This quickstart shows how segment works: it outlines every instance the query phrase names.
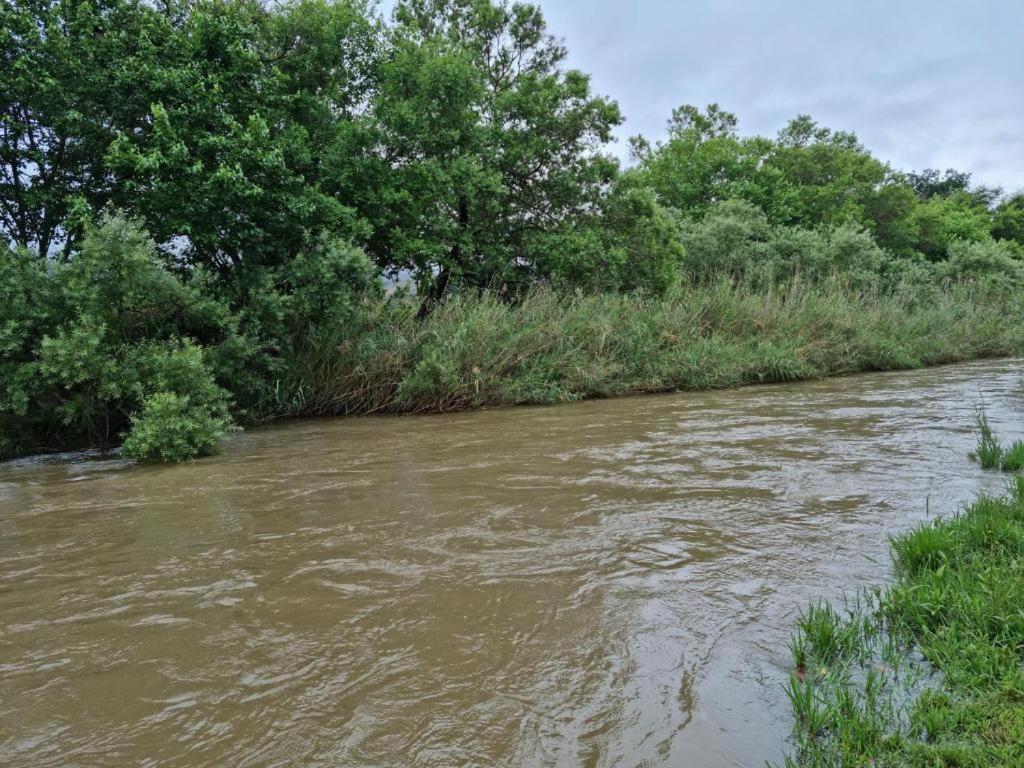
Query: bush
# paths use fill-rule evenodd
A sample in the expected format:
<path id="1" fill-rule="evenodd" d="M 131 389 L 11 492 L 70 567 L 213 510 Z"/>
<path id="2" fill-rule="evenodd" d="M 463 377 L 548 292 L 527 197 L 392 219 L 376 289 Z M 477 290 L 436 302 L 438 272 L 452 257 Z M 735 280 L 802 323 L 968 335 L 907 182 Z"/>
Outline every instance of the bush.
<path id="1" fill-rule="evenodd" d="M 948 259 L 938 267 L 938 272 L 941 277 L 951 282 L 973 281 L 987 287 L 1010 289 L 1024 284 L 1024 263 L 1015 258 L 1010 246 L 1002 242 L 990 240 L 974 242 L 959 240 L 950 244 Z"/>
<path id="2" fill-rule="evenodd" d="M 767 275 L 776 283 L 788 281 L 798 276 L 817 280 L 838 272 L 846 273 L 858 282 L 869 282 L 877 279 L 886 257 L 869 232 L 858 225 L 850 223 L 831 228 L 813 229 L 770 225 L 766 216 L 755 206 L 739 200 L 728 200 L 713 206 L 702 221 L 684 223 L 681 228 L 681 240 L 686 254 L 681 261 L 684 273 L 699 280 L 707 280 L 723 274 L 735 277 L 746 274 L 760 277 Z"/>
<path id="3" fill-rule="evenodd" d="M 366 298 L 379 298 L 382 292 L 381 282 L 376 269 L 364 252 L 346 241 L 323 237 L 314 246 L 303 251 L 280 270 L 280 288 L 284 296 L 283 304 L 289 332 L 294 332 L 315 324 L 330 326 L 349 322 L 358 304 Z"/>
<path id="4" fill-rule="evenodd" d="M 213 452 L 222 436 L 232 429 L 231 419 L 225 414 L 212 411 L 208 403 L 193 404 L 190 397 L 166 391 L 160 391 L 146 398 L 140 413 L 131 416 L 131 427 L 124 441 L 123 454 L 145 460 L 182 461 Z"/>
<path id="5" fill-rule="evenodd" d="M 769 251 L 766 245 L 772 233 L 766 216 L 758 207 L 740 200 L 727 200 L 712 207 L 702 220 L 686 222 L 681 226 L 681 240 L 684 252 L 680 267 L 686 276 L 699 280 L 706 280 L 721 274 L 736 276 L 755 266 L 764 266 Z"/>
<path id="6" fill-rule="evenodd" d="M 679 263 L 683 256 L 683 247 L 678 238 L 674 213 L 659 204 L 651 191 L 646 189 L 619 187 L 608 196 L 599 215 L 580 223 L 567 224 L 552 232 L 540 232 L 529 238 L 528 251 L 536 272 L 560 289 L 619 291 L 641 290 L 653 294 L 663 294 L 677 278 Z"/>
<path id="7" fill-rule="evenodd" d="M 245 340 L 238 334 L 237 321 L 225 304 L 212 297 L 202 273 L 192 273 L 188 283 L 166 267 L 151 241 L 137 224 L 117 217 L 106 217 L 86 235 L 81 251 L 71 261 L 59 262 L 8 250 L 0 252 L 0 277 L 5 277 L 0 315 L 0 342 L 4 353 L 0 371 L 0 422 L 4 436 L 0 448 L 10 453 L 49 448 L 111 445 L 130 425 L 130 419 L 155 393 L 166 392 L 188 399 L 191 416 L 207 418 L 207 439 L 197 442 L 191 455 L 209 449 L 216 424 L 226 429 L 228 394 L 215 380 L 218 368 L 229 374 L 244 358 Z"/>

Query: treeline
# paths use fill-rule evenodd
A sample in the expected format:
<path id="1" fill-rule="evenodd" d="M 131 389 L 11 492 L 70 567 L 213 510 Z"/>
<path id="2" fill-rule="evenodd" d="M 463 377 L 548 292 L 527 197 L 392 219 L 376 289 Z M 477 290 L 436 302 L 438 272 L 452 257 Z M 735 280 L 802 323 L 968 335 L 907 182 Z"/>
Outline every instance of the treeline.
<path id="1" fill-rule="evenodd" d="M 831 131 L 800 115 L 773 138 L 740 136 L 735 116 L 717 107 L 676 109 L 663 142 L 633 139 L 634 162 L 624 169 L 608 151 L 612 131 L 624 121 L 614 101 L 594 94 L 587 75 L 565 67 L 566 49 L 547 30 L 538 7 L 490 0 L 401 0 L 388 20 L 362 0 L 305 0 L 268 4 L 247 0 L 11 0 L 0 6 L 0 392 L 0 455 L 124 440 L 127 454 L 182 459 L 211 449 L 232 424 L 266 416 L 313 383 L 297 383 L 296 370 L 367 343 L 367 317 L 400 317 L 402 323 L 427 324 L 442 302 L 498 302 L 511 310 L 538 291 L 637 294 L 631 301 L 679 302 L 684 292 L 724 281 L 766 291 L 836 276 L 861 296 L 918 295 L 923 302 L 954 283 L 971 283 L 972 296 L 1009 296 L 1024 282 L 1024 197 L 973 185 L 965 172 L 900 173 L 872 156 L 851 133 Z M 414 284 L 385 296 L 385 278 Z M 370 372 L 345 373 L 365 390 Z M 437 373 L 461 381 L 461 371 Z M 539 390 L 561 391 L 549 380 Z"/>

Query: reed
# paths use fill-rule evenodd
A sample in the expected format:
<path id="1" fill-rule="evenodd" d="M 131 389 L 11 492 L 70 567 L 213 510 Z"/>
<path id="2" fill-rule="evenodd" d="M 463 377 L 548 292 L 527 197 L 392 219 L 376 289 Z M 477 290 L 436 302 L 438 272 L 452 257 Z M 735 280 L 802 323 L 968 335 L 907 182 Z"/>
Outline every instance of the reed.
<path id="1" fill-rule="evenodd" d="M 1018 354 L 1024 351 L 1022 296 L 985 294 L 966 286 L 877 292 L 861 290 L 838 278 L 810 284 L 798 281 L 768 288 L 722 281 L 705 285 L 677 287 L 662 297 L 621 294 L 568 294 L 538 288 L 514 304 L 488 293 L 455 296 L 437 308 L 424 322 L 417 319 L 414 305 L 397 299 L 362 306 L 345 326 L 312 326 L 285 346 L 280 374 L 266 385 L 256 411 L 261 418 L 349 414 L 438 412 L 520 404 L 542 404 L 646 392 L 733 387 L 747 384 L 808 379 L 873 370 L 905 369 L 977 358 Z"/>

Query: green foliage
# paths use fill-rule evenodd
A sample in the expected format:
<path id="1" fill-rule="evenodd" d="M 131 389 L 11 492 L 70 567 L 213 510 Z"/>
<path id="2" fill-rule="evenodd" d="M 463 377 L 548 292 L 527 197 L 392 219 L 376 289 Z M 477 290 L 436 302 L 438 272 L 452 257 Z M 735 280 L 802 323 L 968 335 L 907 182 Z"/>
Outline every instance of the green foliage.
<path id="1" fill-rule="evenodd" d="M 1002 458 L 1001 467 L 1004 471 L 1011 472 L 1019 472 L 1024 470 L 1024 441 L 1018 440 L 1012 443 L 1006 450 Z"/>
<path id="2" fill-rule="evenodd" d="M 755 206 L 742 200 L 728 200 L 713 206 L 702 220 L 683 222 L 681 233 L 684 255 L 682 266 L 684 274 L 705 280 L 721 274 L 738 276 L 748 269 L 763 266 L 767 258 L 767 243 L 772 231 L 765 214 Z"/>
<path id="3" fill-rule="evenodd" d="M 156 391 L 189 397 L 193 413 L 227 425 L 228 395 L 213 378 L 218 363 L 244 344 L 237 331 L 235 320 L 224 304 L 208 297 L 200 274 L 187 284 L 164 267 L 152 244 L 138 225 L 112 217 L 85 235 L 80 253 L 70 262 L 54 262 L 9 250 L 0 254 L 6 289 L 22 297 L 0 308 L 5 354 L 1 370 L 3 399 L 0 403 L 0 424 L 10 450 L 82 444 L 110 444 L 128 425 L 129 416 Z M 199 343 L 224 352 L 207 353 Z"/>
<path id="4" fill-rule="evenodd" d="M 1018 194 L 1001 203 L 995 210 L 992 231 L 993 238 L 1013 242 L 1020 245 L 1024 245 L 1024 194 Z"/>
<path id="5" fill-rule="evenodd" d="M 490 406 L 555 402 L 628 393 L 738 386 L 752 383 L 795 380 L 859 371 L 903 368 L 1024 351 L 1024 329 L 1004 319 L 1022 310 L 1017 295 L 992 295 L 972 288 L 875 290 L 851 285 L 844 278 L 825 278 L 815 283 L 796 281 L 778 286 L 719 280 L 698 285 L 674 284 L 664 295 L 562 292 L 537 288 L 513 304 L 494 294 L 461 293 L 436 308 L 424 321 L 417 320 L 415 307 L 401 301 L 383 300 L 365 305 L 346 326 L 317 328 L 283 348 L 281 373 L 267 385 L 260 410 L 271 417 L 366 413 L 442 411 Z"/>
<path id="6" fill-rule="evenodd" d="M 378 273 L 364 251 L 344 241 L 324 238 L 312 246 L 302 251 L 281 270 L 279 284 L 284 295 L 284 312 L 290 327 L 281 333 L 282 337 L 298 332 L 311 325 L 321 325 L 329 327 L 342 326 L 350 322 L 360 302 L 380 298 L 383 289 Z"/>
<path id="7" fill-rule="evenodd" d="M 104 155 L 119 132 L 141 129 L 155 94 L 153 90 L 167 56 L 172 54 L 176 42 L 170 28 L 170 15 L 161 14 L 155 6 L 131 0 L 109 0 L 105 2 L 64 2 L 60 0 L 11 0 L 0 5 L 0 125 L 0 201 L 0 233 L 8 240 L 47 256 L 55 248 L 71 249 L 81 235 L 81 209 L 99 210 L 119 186 L 104 164 Z"/>
<path id="8" fill-rule="evenodd" d="M 800 115 L 792 120 L 779 134 L 778 140 L 767 161 L 768 166 L 779 170 L 794 188 L 795 194 L 794 214 L 788 223 L 804 226 L 837 225 L 852 219 L 862 221 L 864 205 L 874 196 L 876 188 L 887 178 L 888 167 L 875 158 L 860 144 L 853 133 L 830 130 L 817 124 L 808 115 Z"/>
<path id="9" fill-rule="evenodd" d="M 1004 451 L 1003 447 L 991 428 L 984 410 L 979 408 L 976 414 L 976 424 L 978 432 L 978 441 L 976 449 L 971 454 L 972 459 L 978 461 L 982 468 L 989 469 L 1001 467 Z"/>
<path id="10" fill-rule="evenodd" d="M 977 206 L 969 195 L 959 194 L 952 197 L 932 197 L 915 208 L 910 217 L 915 233 L 914 248 L 933 261 L 941 260 L 947 257 L 951 244 L 958 241 L 981 242 L 988 239 L 991 224 L 988 209 Z"/>
<path id="11" fill-rule="evenodd" d="M 918 239 L 919 229 L 913 218 L 914 212 L 919 205 L 919 198 L 912 187 L 902 183 L 896 178 L 885 184 L 866 200 L 864 210 L 867 225 L 871 228 L 879 246 L 893 252 L 905 255 L 914 252 Z"/>
<path id="12" fill-rule="evenodd" d="M 798 621 L 798 636 L 803 637 L 807 647 L 808 663 L 829 664 L 838 658 L 849 654 L 857 640 L 855 626 L 846 622 L 832 606 L 822 601 L 810 605 Z"/>
<path id="13" fill-rule="evenodd" d="M 895 582 L 857 602 L 846 617 L 817 606 L 801 620 L 792 644 L 797 672 L 786 690 L 796 721 L 794 751 L 785 763 L 806 768 L 842 765 L 913 766 L 983 766 L 1024 764 L 1024 710 L 1020 705 L 1024 684 L 1024 625 L 1019 608 L 1024 579 L 1024 485 L 1018 478 L 1005 498 L 981 498 L 955 518 L 928 523 L 893 540 L 896 569 Z M 829 665 L 812 674 L 805 673 L 826 657 Z M 812 634 L 820 641 L 814 645 L 805 639 Z"/>
<path id="14" fill-rule="evenodd" d="M 1024 470 L 1024 441 L 1018 440 L 1013 442 L 1009 448 L 1005 448 L 990 426 L 984 409 L 979 407 L 976 414 L 976 424 L 978 432 L 978 440 L 977 447 L 970 454 L 971 459 L 978 462 L 984 469 L 1000 469 L 1007 472 L 1019 472 Z"/>
<path id="15" fill-rule="evenodd" d="M 449 281 L 483 287 L 529 282 L 522 260 L 531 233 L 555 230 L 586 213 L 599 200 L 601 189 L 616 169 L 613 162 L 594 151 L 609 140 L 611 129 L 622 121 L 616 104 L 591 94 L 588 76 L 562 67 L 567 51 L 547 31 L 537 6 L 464 0 L 430 0 L 398 3 L 373 110 L 394 168 L 377 192 L 387 225 L 378 228 L 369 248 L 377 262 L 389 269 L 414 268 L 424 289 L 440 295 Z"/>
<path id="16" fill-rule="evenodd" d="M 566 47 L 549 34 L 538 6 L 506 0 L 399 0 L 389 21 L 367 0 L 292 0 L 282 3 L 206 0 L 10 0 L 0 10 L 0 450 L 6 454 L 71 445 L 108 445 L 126 433 L 130 453 L 178 458 L 209 450 L 229 424 L 275 413 L 448 408 L 495 402 L 541 402 L 612 392 L 776 380 L 1017 350 L 1014 324 L 992 318 L 989 307 L 1014 307 L 1024 279 L 1020 196 L 999 202 L 999 190 L 972 186 L 965 172 L 897 174 L 847 133 L 798 115 L 774 138 L 740 135 L 736 116 L 716 105 L 674 109 L 662 143 L 633 139 L 636 166 L 623 172 L 605 150 L 622 117 L 615 102 L 594 94 L 587 74 L 568 68 Z M 381 273 L 415 282 L 420 305 L 384 300 Z M 950 324 L 970 338 L 938 339 L 925 303 Z M 735 328 L 707 333 L 706 316 L 734 310 Z M 871 330 L 879 317 L 916 339 L 845 326 L 854 317 Z M 834 355 L 808 330 L 823 328 Z M 785 322 L 774 314 L 780 305 L 795 315 Z M 553 334 L 545 323 L 569 324 Z"/>
<path id="17" fill-rule="evenodd" d="M 366 231 L 351 207 L 320 187 L 322 171 L 317 148 L 348 140 L 354 112 L 365 100 L 376 37 L 375 25 L 359 3 L 308 0 L 280 6 L 272 13 L 254 0 L 232 3 L 172 0 L 157 7 L 141 0 L 70 3 L 59 0 L 15 0 L 0 9 L 3 58 L 0 62 L 0 113 L 7 128 L 0 138 L 0 193 L 11 204 L 2 208 L 0 228 L 10 239 L 47 256 L 54 245 L 73 250 L 81 233 L 83 210 L 97 212 L 110 203 L 140 218 L 161 245 L 175 244 L 194 263 L 226 270 L 245 259 L 273 265 L 299 251 L 310 230 L 349 235 Z M 342 168 L 331 167 L 335 180 Z"/>
<path id="18" fill-rule="evenodd" d="M 939 276 L 952 281 L 975 281 L 985 285 L 1000 288 L 1012 288 L 1024 284 L 1024 261 L 1017 259 L 1011 248 L 999 241 L 987 240 L 976 242 L 959 240 L 952 242 L 949 246 L 947 259 L 938 270 Z"/>
<path id="19" fill-rule="evenodd" d="M 870 282 L 880 275 L 886 256 L 868 232 L 858 225 L 850 223 L 833 228 L 810 229 L 771 225 L 763 212 L 752 204 L 739 200 L 727 200 L 713 206 L 701 220 L 683 222 L 679 230 L 684 254 L 680 264 L 683 274 L 698 280 L 715 279 L 718 275 L 768 277 L 773 281 L 787 281 L 799 276 L 815 279 L 842 272 L 861 282 Z"/>
<path id="20" fill-rule="evenodd" d="M 123 445 L 123 454 L 145 460 L 184 461 L 212 452 L 223 435 L 232 429 L 231 420 L 225 415 L 211 412 L 208 407 L 192 405 L 190 396 L 161 391 L 145 398 L 140 413 L 131 415 L 131 426 Z"/>
<path id="21" fill-rule="evenodd" d="M 677 109 L 669 123 L 669 139 L 653 148 L 642 138 L 633 139 L 633 151 L 640 163 L 634 173 L 634 183 L 653 189 L 661 203 L 679 211 L 688 218 L 700 219 L 717 201 L 739 199 L 761 208 L 773 223 L 789 223 L 795 215 L 796 192 L 782 170 L 766 163 L 774 148 L 773 142 L 759 137 L 741 138 L 735 134 L 736 117 L 711 104 L 704 115 L 688 104 Z"/>
<path id="22" fill-rule="evenodd" d="M 650 190 L 622 185 L 607 196 L 599 214 L 572 225 L 565 225 L 553 232 L 537 234 L 531 237 L 528 250 L 534 272 L 559 288 L 620 291 L 640 290 L 661 295 L 675 281 L 684 251 L 677 232 L 677 220 L 673 213 L 660 205 Z"/>

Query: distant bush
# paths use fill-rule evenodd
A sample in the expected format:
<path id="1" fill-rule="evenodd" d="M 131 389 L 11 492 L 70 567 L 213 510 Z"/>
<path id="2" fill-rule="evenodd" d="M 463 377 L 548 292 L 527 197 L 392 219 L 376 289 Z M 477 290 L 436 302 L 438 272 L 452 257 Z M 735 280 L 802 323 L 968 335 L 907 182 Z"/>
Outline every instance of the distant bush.
<path id="1" fill-rule="evenodd" d="M 887 257 L 869 232 L 857 224 L 849 223 L 830 228 L 810 229 L 788 226 L 772 226 L 763 212 L 752 204 L 739 200 L 727 200 L 712 206 L 702 220 L 683 222 L 680 237 L 684 252 L 681 262 L 682 273 L 698 280 L 714 279 L 722 274 L 734 277 L 742 275 L 770 276 L 772 282 L 785 282 L 799 276 L 809 279 L 818 279 L 837 273 L 844 273 L 856 281 L 871 282 L 878 278 Z"/>
<path id="2" fill-rule="evenodd" d="M 1013 288 L 1024 284 L 1024 262 L 1015 257 L 1013 249 L 1006 243 L 989 239 L 979 242 L 959 240 L 950 244 L 948 259 L 939 266 L 938 274 L 949 281 L 957 282 L 970 281 L 997 288 Z"/>
<path id="3" fill-rule="evenodd" d="M 703 219 L 686 221 L 681 226 L 680 236 L 684 252 L 681 262 L 682 274 L 694 279 L 705 280 L 720 275 L 736 276 L 752 268 L 766 266 L 770 251 L 768 243 L 772 230 L 764 213 L 756 206 L 741 200 L 728 200 L 711 207 Z"/>
<path id="4" fill-rule="evenodd" d="M 663 294 L 678 277 L 684 247 L 678 237 L 675 213 L 660 205 L 651 190 L 621 187 L 609 194 L 598 215 L 580 222 L 568 223 L 554 231 L 537 233 L 530 238 L 528 251 L 533 270 L 556 288 L 595 291 L 623 291 L 640 290 L 655 294 Z"/>

